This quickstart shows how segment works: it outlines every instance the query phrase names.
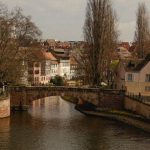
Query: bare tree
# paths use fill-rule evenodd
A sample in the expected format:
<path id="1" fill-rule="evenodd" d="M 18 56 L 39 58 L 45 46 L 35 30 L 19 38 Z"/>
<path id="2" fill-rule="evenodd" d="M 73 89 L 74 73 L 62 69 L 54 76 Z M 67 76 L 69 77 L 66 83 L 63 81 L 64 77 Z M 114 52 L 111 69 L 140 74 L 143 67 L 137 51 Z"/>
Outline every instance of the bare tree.
<path id="1" fill-rule="evenodd" d="M 139 3 L 138 7 L 137 16 L 136 26 L 135 37 L 135 41 L 137 45 L 136 50 L 138 58 L 144 58 L 147 53 L 150 52 L 150 33 L 149 22 L 149 18 L 147 10 L 144 2 L 140 3 Z"/>
<path id="2" fill-rule="evenodd" d="M 84 75 L 86 76 L 86 80 L 89 84 L 94 85 L 100 85 L 101 81 L 106 77 L 106 73 L 109 67 L 111 60 L 111 54 L 116 44 L 117 39 L 116 20 L 116 16 L 111 4 L 110 0 L 88 0 L 86 12 L 86 16 L 84 28 L 84 37 L 86 44 L 85 48 L 81 53 L 81 64 L 82 68 L 84 71 Z"/>
<path id="3" fill-rule="evenodd" d="M 31 17 L 25 16 L 20 8 L 16 8 L 11 12 L 9 12 L 7 8 L 4 4 L 0 4 L 0 82 L 5 81 L 18 82 L 24 71 L 23 68 L 24 68 L 22 64 L 27 54 L 25 56 L 24 49 L 20 48 L 26 46 L 30 50 L 32 46 L 40 35 L 41 33 L 37 26 L 31 21 Z"/>

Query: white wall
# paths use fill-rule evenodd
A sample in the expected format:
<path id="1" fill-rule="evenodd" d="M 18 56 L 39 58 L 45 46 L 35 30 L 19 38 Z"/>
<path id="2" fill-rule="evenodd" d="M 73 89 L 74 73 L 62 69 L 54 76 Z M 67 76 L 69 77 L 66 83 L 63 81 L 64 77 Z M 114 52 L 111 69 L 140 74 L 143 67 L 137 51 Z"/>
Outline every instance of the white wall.
<path id="1" fill-rule="evenodd" d="M 58 64 L 51 64 L 51 69 L 50 76 L 53 77 L 57 75 L 59 75 L 59 70 L 58 72 L 59 66 Z"/>
<path id="2" fill-rule="evenodd" d="M 59 75 L 63 77 L 65 77 L 66 74 L 66 78 L 69 79 L 70 79 L 70 60 L 60 60 L 59 68 L 59 72 L 60 74 Z"/>

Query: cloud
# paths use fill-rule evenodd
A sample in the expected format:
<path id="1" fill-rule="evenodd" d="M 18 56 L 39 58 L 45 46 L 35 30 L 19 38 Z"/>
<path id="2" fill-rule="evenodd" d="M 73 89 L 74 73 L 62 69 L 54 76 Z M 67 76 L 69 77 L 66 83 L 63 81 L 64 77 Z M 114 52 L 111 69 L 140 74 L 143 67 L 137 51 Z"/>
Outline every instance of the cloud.
<path id="1" fill-rule="evenodd" d="M 39 27 L 43 32 L 43 38 L 54 38 L 62 40 L 82 40 L 82 29 L 84 22 L 85 16 L 85 12 L 86 4 L 87 0 L 0 0 L 1 1 L 9 6 L 9 8 L 13 8 L 17 5 L 23 8 L 24 11 L 26 15 L 31 15 L 33 20 Z M 150 0 L 112 0 L 112 3 L 115 10 L 118 15 L 119 26 L 120 34 L 120 39 L 122 40 L 129 41 L 127 40 L 132 41 L 134 37 L 135 27 L 136 13 L 139 1 L 140 2 L 145 2 L 146 6 L 150 6 Z M 150 8 L 148 7 L 146 7 L 149 9 L 150 12 Z"/>
<path id="2" fill-rule="evenodd" d="M 17 5 L 18 6 L 22 7 L 26 15 L 31 15 L 33 20 L 39 27 L 43 32 L 43 38 L 52 38 L 50 37 L 56 38 L 62 40 L 81 40 L 82 34 L 82 28 L 84 21 L 86 2 L 86 0 L 3 0 L 3 3 L 5 3 L 10 7 L 8 8 L 12 8 Z"/>
<path id="3" fill-rule="evenodd" d="M 123 39 L 125 41 L 133 41 L 134 37 L 134 35 L 136 23 L 137 22 L 134 21 L 130 22 L 120 22 L 119 24 L 119 28 L 118 26 L 120 33 L 120 39 Z"/>
<path id="4" fill-rule="evenodd" d="M 136 22 L 136 14 L 138 6 L 138 3 L 141 2 L 145 2 L 146 6 L 148 6 L 150 5 L 150 0 L 115 0 L 113 1 L 114 7 L 118 16 L 119 25 L 120 35 L 120 39 L 126 41 L 133 41 L 134 37 L 135 28 Z M 147 8 L 150 13 L 150 8 L 148 7 Z"/>

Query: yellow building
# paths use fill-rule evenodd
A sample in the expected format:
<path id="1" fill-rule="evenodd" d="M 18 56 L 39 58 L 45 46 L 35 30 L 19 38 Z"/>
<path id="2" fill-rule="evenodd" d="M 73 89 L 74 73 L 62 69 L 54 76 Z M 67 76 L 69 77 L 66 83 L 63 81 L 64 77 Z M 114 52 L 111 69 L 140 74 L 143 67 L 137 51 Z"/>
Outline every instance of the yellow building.
<path id="1" fill-rule="evenodd" d="M 117 89 L 125 89 L 128 93 L 132 93 L 136 95 L 138 95 L 140 94 L 144 96 L 150 96 L 150 53 L 145 59 L 131 60 L 132 59 L 120 60 L 120 61 L 117 68 L 115 80 L 115 84 Z"/>

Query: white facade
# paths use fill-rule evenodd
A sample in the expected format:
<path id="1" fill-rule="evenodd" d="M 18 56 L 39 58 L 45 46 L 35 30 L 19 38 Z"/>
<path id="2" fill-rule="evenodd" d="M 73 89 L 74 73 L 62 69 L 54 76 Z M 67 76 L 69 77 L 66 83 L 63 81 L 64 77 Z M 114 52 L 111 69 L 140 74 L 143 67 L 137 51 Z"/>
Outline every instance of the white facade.
<path id="1" fill-rule="evenodd" d="M 46 61 L 42 62 L 41 73 L 40 82 L 41 84 L 45 84 L 49 83 L 51 76 L 50 71 L 51 73 L 51 68 L 50 64 L 51 64 L 50 60 L 44 60 Z"/>
<path id="2" fill-rule="evenodd" d="M 48 52 L 42 52 L 44 51 L 40 52 L 39 53 L 37 61 L 36 59 L 30 64 L 28 64 L 28 79 L 29 83 L 34 85 L 47 84 L 50 82 L 51 78 L 53 78 L 58 75 L 68 80 L 72 79 L 76 77 L 76 73 L 77 63 L 69 58 L 69 57 L 64 58 L 60 58 L 56 59 L 54 55 Z"/>
<path id="3" fill-rule="evenodd" d="M 59 67 L 59 75 L 63 77 L 64 77 L 69 80 L 70 78 L 70 60 L 69 59 L 67 60 L 60 60 Z"/>
<path id="4" fill-rule="evenodd" d="M 59 75 L 59 64 L 56 62 L 51 62 L 51 69 L 50 74 L 51 78 L 56 77 L 54 76 Z"/>
<path id="5" fill-rule="evenodd" d="M 50 80 L 51 74 L 50 76 L 51 70 L 51 61 L 50 60 L 46 60 L 45 65 L 45 70 L 46 80 L 47 84 Z"/>

